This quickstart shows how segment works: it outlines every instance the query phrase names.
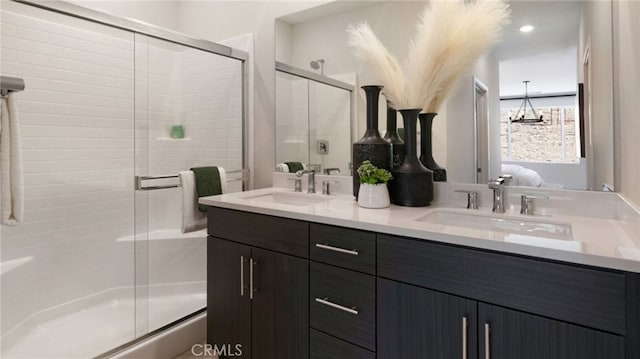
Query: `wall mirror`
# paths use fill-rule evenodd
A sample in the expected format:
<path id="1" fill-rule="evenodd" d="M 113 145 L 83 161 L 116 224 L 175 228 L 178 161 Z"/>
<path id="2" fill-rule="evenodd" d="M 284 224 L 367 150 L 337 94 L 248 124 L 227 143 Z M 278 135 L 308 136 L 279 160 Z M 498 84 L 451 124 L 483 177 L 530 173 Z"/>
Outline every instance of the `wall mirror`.
<path id="1" fill-rule="evenodd" d="M 476 63 L 472 70 L 459 81 L 456 92 L 440 110 L 433 127 L 433 148 L 436 161 L 447 169 L 448 181 L 464 183 L 483 183 L 502 174 L 515 174 L 517 185 L 585 190 L 613 190 L 613 175 L 612 26 L 611 1 L 510 1 L 513 22 L 506 29 L 502 41 Z M 364 124 L 364 101 L 359 86 L 376 82 L 368 70 L 355 59 L 347 45 L 346 29 L 348 25 L 366 21 L 389 50 L 402 62 L 406 57 L 409 40 L 415 35 L 415 24 L 425 4 L 421 1 L 341 1 L 329 3 L 276 19 L 276 60 L 297 67 L 317 72 L 310 66 L 311 60 L 324 59 L 322 72 L 328 77 L 355 74 L 355 104 L 352 141 L 360 137 Z M 528 81 L 527 98 L 542 121 L 518 121 L 516 117 L 525 97 L 524 81 Z M 380 99 L 380 131 L 385 129 L 384 99 Z M 534 114 L 529 105 L 524 116 L 528 119 Z M 341 154 L 347 162 L 351 152 Z M 526 24 L 534 28 L 526 33 Z"/>
<path id="2" fill-rule="evenodd" d="M 353 109 L 352 101 L 354 86 L 346 82 L 325 76 L 279 62 L 276 63 L 276 172 L 295 172 L 300 169 L 309 167 L 320 173 L 349 176 Z M 315 66 L 320 68 L 323 63 L 315 60 Z M 346 76 L 340 76 L 346 80 L 351 80 Z"/>

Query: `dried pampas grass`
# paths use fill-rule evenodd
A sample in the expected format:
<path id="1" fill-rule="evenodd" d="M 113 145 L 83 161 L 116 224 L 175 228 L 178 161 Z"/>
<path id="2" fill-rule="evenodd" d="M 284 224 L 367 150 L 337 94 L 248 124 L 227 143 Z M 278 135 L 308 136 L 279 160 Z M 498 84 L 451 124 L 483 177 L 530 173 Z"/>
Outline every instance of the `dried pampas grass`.
<path id="1" fill-rule="evenodd" d="M 355 51 L 356 56 L 361 60 L 365 62 L 376 72 L 378 79 L 383 86 L 383 90 L 386 98 L 397 108 L 403 108 L 408 97 L 406 91 L 405 78 L 401 67 L 396 58 L 389 52 L 372 31 L 368 24 L 365 23 L 354 26 L 349 26 L 347 30 L 349 37 L 349 44 Z"/>
<path id="2" fill-rule="evenodd" d="M 406 66 L 407 72 L 403 72 L 397 62 L 366 24 L 348 28 L 349 43 L 356 51 L 358 57 L 370 64 L 384 87 L 385 94 L 397 109 L 420 108 L 427 112 L 436 112 L 450 94 L 457 81 L 479 57 L 501 38 L 503 28 L 509 21 L 509 6 L 500 0 L 479 0 L 466 4 L 461 0 L 433 0 L 426 7 L 417 25 L 417 34 L 410 44 Z"/>

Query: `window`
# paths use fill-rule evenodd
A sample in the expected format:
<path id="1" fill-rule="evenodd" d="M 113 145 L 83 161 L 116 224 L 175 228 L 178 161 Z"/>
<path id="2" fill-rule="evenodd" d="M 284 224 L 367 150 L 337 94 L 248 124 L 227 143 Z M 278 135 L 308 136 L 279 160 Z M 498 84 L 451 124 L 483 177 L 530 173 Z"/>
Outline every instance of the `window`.
<path id="1" fill-rule="evenodd" d="M 513 99 L 501 100 L 501 160 L 520 161 L 549 162 L 579 162 L 578 152 L 579 146 L 576 101 L 575 95 L 558 97 L 539 97 L 531 99 L 538 116 L 543 115 L 543 122 L 527 123 L 512 123 L 508 117 L 515 118 L 519 108 L 522 103 L 522 99 Z M 526 118 L 534 118 L 530 110 L 526 113 Z"/>

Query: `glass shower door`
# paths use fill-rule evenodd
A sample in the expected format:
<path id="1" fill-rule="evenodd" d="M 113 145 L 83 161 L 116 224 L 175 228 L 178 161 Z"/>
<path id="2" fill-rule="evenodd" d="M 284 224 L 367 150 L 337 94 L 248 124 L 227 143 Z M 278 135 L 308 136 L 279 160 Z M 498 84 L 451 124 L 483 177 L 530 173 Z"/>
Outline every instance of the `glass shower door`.
<path id="1" fill-rule="evenodd" d="M 178 186 L 177 174 L 193 167 L 212 166 L 222 167 L 228 172 L 241 171 L 243 162 L 242 141 L 242 65 L 241 61 L 182 45 L 142 35 L 136 35 L 136 175 L 154 178 L 168 177 L 143 181 L 145 186 L 166 186 L 166 188 L 136 192 L 136 303 L 136 334 L 141 335 L 161 327 L 206 307 L 206 229 L 186 233 L 182 233 L 182 188 Z M 231 180 L 226 187 L 229 192 L 242 190 L 242 181 Z M 229 179 L 239 176 L 229 175 Z"/>

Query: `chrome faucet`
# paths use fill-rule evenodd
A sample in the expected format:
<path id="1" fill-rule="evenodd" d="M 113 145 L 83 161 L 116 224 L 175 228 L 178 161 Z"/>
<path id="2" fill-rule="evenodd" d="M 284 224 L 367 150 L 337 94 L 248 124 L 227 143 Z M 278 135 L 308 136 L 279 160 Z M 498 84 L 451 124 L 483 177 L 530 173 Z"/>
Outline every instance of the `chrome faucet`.
<path id="1" fill-rule="evenodd" d="M 493 190 L 493 203 L 492 212 L 497 213 L 505 213 L 504 196 L 504 192 L 503 188 L 504 184 L 504 178 L 500 177 L 497 179 L 488 181 L 488 187 Z"/>
<path id="2" fill-rule="evenodd" d="M 527 215 L 533 215 L 533 205 L 532 200 L 537 197 L 525 195 L 521 195 L 521 205 L 520 214 Z"/>
<path id="3" fill-rule="evenodd" d="M 301 170 L 296 172 L 296 176 L 301 178 L 304 174 L 308 174 L 308 193 L 316 193 L 315 188 L 315 170 L 311 169 L 309 170 Z"/>

